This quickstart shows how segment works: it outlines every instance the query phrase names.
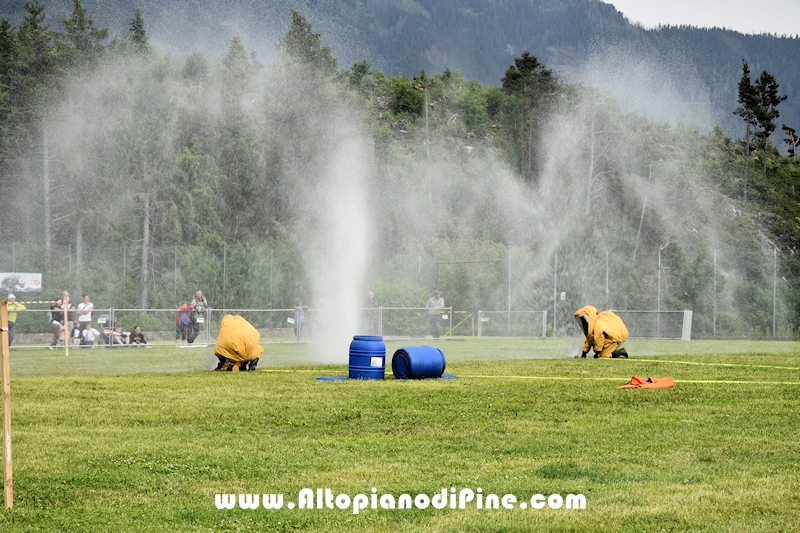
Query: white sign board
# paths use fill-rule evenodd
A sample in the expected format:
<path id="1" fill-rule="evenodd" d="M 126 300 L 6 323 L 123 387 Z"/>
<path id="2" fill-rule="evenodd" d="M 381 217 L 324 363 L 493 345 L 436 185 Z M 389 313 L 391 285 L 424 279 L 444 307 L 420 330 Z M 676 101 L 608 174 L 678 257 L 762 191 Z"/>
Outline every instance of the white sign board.
<path id="1" fill-rule="evenodd" d="M 42 273 L 0 273 L 0 285 L 3 298 L 8 294 L 14 293 L 18 300 L 22 300 L 28 297 L 37 296 L 41 295 L 42 285 Z"/>

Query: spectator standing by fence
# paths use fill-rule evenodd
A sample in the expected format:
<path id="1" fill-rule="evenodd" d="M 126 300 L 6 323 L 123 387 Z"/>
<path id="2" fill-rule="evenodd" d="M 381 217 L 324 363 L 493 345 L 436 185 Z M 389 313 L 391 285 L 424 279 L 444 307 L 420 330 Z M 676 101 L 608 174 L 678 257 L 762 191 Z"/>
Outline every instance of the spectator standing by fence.
<path id="1" fill-rule="evenodd" d="M 26 307 L 22 304 L 16 302 L 16 296 L 13 294 L 9 294 L 7 298 L 8 322 L 8 343 L 9 347 L 13 344 L 15 325 L 17 318 L 17 312 L 26 310 Z"/>
<path id="2" fill-rule="evenodd" d="M 77 309 L 78 321 L 82 330 L 86 323 L 92 323 L 92 318 L 91 314 L 93 309 L 93 304 L 89 300 L 89 296 L 84 294 L 82 302 L 78 304 Z"/>
<path id="3" fill-rule="evenodd" d="M 302 301 L 298 300 L 296 305 L 294 309 L 294 326 L 295 334 L 297 342 L 300 342 L 303 334 L 303 325 L 305 318 L 305 308 L 303 305 Z"/>
<path id="4" fill-rule="evenodd" d="M 60 335 L 64 328 L 64 323 L 63 298 L 57 298 L 51 305 L 48 314 L 48 322 L 51 328 L 52 334 L 52 338 L 49 349 L 54 349 L 58 344 Z"/>
<path id="5" fill-rule="evenodd" d="M 201 290 L 197 290 L 190 303 L 193 308 L 193 312 L 191 314 L 191 320 L 189 326 L 189 330 L 187 333 L 187 341 L 190 345 L 196 339 L 199 334 L 199 318 L 204 316 L 208 307 L 208 303 Z"/>
<path id="6" fill-rule="evenodd" d="M 433 338 L 438 339 L 440 335 L 441 319 L 441 311 L 444 307 L 444 301 L 440 294 L 440 290 L 435 290 L 433 296 L 428 301 L 426 305 L 428 309 L 430 324 Z"/>
<path id="7" fill-rule="evenodd" d="M 175 332 L 176 346 L 179 346 L 181 340 L 186 341 L 190 326 L 191 320 L 191 311 L 194 308 L 185 301 L 179 306 L 176 318 Z"/>

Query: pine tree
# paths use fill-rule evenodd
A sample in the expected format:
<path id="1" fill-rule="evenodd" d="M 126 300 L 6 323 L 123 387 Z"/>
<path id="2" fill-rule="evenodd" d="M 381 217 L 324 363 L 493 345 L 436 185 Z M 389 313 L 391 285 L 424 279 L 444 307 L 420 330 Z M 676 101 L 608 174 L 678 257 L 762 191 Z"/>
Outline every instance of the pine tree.
<path id="1" fill-rule="evenodd" d="M 515 105 L 514 130 L 519 152 L 517 157 L 519 170 L 525 179 L 532 180 L 535 163 L 534 151 L 539 141 L 537 134 L 548 110 L 550 98 L 555 94 L 559 82 L 550 69 L 546 69 L 544 65 L 526 50 L 521 56 L 514 59 L 516 64 L 509 66 L 501 80 L 503 91 L 514 99 Z"/>
<path id="2" fill-rule="evenodd" d="M 240 36 L 236 33 L 231 40 L 229 49 L 227 54 L 223 60 L 223 64 L 225 68 L 226 82 L 227 88 L 232 89 L 234 88 L 239 89 L 234 93 L 239 94 L 244 87 L 246 87 L 247 81 L 250 77 L 251 66 L 249 62 L 245 46 Z"/>
<path id="3" fill-rule="evenodd" d="M 108 28 L 100 29 L 95 26 L 93 18 L 87 14 L 86 10 L 82 6 L 80 0 L 73 0 L 74 9 L 69 18 L 63 21 L 66 32 L 66 42 L 68 46 L 66 53 L 68 64 L 79 68 L 95 63 L 102 53 L 103 49 L 102 41 L 108 38 L 109 32 Z"/>
<path id="4" fill-rule="evenodd" d="M 787 98 L 787 96 L 778 94 L 779 85 L 776 79 L 766 71 L 764 71 L 756 82 L 755 87 L 758 94 L 759 104 L 756 110 L 756 118 L 761 129 L 759 135 L 763 142 L 763 163 L 762 186 L 766 179 L 767 157 L 769 142 L 769 137 L 776 127 L 773 120 L 781 115 L 776 107 Z"/>
<path id="5" fill-rule="evenodd" d="M 132 45 L 134 51 L 144 55 L 150 51 L 150 48 L 144 25 L 144 21 L 140 9 L 135 9 L 134 17 L 129 24 L 128 39 Z"/>
<path id="6" fill-rule="evenodd" d="M 278 43 L 278 48 L 283 51 L 288 58 L 309 68 L 309 72 L 315 72 L 327 76 L 332 76 L 336 74 L 338 66 L 337 60 L 333 57 L 330 47 L 321 47 L 321 36 L 312 32 L 311 25 L 296 10 L 291 9 L 292 21 L 289 31 Z"/>
<path id="7" fill-rule="evenodd" d="M 12 128 L 10 122 L 12 115 L 12 105 L 11 101 L 14 88 L 18 63 L 18 52 L 15 32 L 8 19 L 2 18 L 0 22 L 0 143 L 0 160 L 6 155 L 5 147 L 10 138 L 6 133 Z"/>
<path id="8" fill-rule="evenodd" d="M 745 170 L 743 192 L 743 202 L 746 207 L 747 201 L 747 191 L 749 175 L 749 168 L 751 137 L 757 126 L 757 120 L 756 113 L 760 104 L 758 91 L 751 81 L 750 76 L 749 64 L 743 58 L 742 63 L 742 76 L 738 85 L 738 95 L 737 102 L 741 105 L 733 112 L 744 120 L 746 128 L 745 143 Z"/>

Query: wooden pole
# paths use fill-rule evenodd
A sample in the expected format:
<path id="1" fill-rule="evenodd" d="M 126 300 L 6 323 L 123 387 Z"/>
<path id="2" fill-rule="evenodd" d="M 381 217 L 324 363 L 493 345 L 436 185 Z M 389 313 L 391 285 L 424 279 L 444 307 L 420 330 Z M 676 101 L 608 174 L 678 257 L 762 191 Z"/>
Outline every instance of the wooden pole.
<path id="1" fill-rule="evenodd" d="M 10 393 L 10 363 L 8 339 L 8 320 L 7 301 L 3 299 L 0 303 L 0 365 L 2 369 L 2 399 L 3 421 L 3 444 L 4 472 L 4 500 L 6 509 L 13 507 L 13 487 L 11 441 L 11 416 Z"/>

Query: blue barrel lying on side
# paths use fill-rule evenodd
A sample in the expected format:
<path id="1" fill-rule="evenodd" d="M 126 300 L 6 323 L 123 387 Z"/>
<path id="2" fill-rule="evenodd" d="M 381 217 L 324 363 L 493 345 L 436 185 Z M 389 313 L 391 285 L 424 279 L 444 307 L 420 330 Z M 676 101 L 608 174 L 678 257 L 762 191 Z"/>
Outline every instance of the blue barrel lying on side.
<path id="1" fill-rule="evenodd" d="M 358 335 L 353 337 L 353 341 L 351 341 L 349 355 L 349 379 L 384 379 L 386 351 L 385 344 L 381 336 Z"/>
<path id="2" fill-rule="evenodd" d="M 445 370 L 446 366 L 446 361 L 443 353 L 440 349 L 430 346 L 409 346 L 398 349 L 394 354 L 392 360 L 392 372 L 397 379 L 413 379 L 436 378 L 441 377 Z"/>

